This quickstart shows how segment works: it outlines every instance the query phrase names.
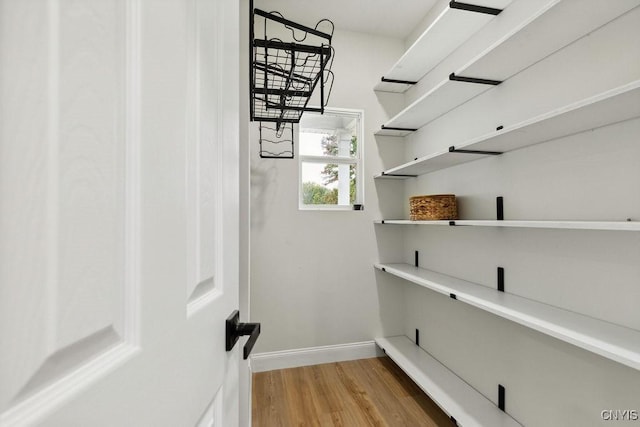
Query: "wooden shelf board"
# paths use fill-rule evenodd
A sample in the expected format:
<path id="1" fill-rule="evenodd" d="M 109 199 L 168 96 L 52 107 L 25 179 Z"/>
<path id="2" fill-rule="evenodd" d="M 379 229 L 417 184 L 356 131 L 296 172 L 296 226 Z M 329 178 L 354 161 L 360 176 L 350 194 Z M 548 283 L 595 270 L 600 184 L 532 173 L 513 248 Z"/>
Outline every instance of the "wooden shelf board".
<path id="1" fill-rule="evenodd" d="M 640 371 L 640 331 L 597 319 L 532 300 L 496 290 L 491 288 L 407 264 L 376 264 L 375 267 L 388 273 L 437 292 L 447 295 L 455 294 L 457 300 L 471 305 L 540 332 Z"/>
<path id="2" fill-rule="evenodd" d="M 374 85 L 374 91 L 383 92 L 399 93 L 403 93 L 413 86 L 413 84 L 398 83 L 392 82 L 386 82 L 381 80 L 375 87 Z"/>
<path id="3" fill-rule="evenodd" d="M 638 2 L 633 0 L 614 2 L 603 2 L 599 0 L 551 0 L 535 14 L 501 38 L 455 73 L 460 75 L 499 80 L 506 80 L 539 60 L 543 59 L 574 41 L 596 30 L 607 23 L 638 6 Z M 589 13 L 579 14 L 578 10 L 589 10 Z"/>
<path id="4" fill-rule="evenodd" d="M 456 226 L 506 227 L 521 228 L 567 229 L 590 230 L 615 231 L 640 231 L 640 222 L 636 221 L 567 221 L 545 220 L 454 220 Z M 377 220 L 373 222 L 380 224 L 413 225 L 428 225 L 449 226 L 450 220 L 428 221 L 396 220 Z"/>
<path id="5" fill-rule="evenodd" d="M 442 151 L 423 157 L 417 159 L 387 170 L 377 177 L 384 175 L 391 174 L 412 175 L 417 176 L 422 175 L 439 170 L 444 169 L 475 160 L 481 159 L 486 157 L 485 155 L 473 154 L 452 153 L 448 151 Z"/>
<path id="6" fill-rule="evenodd" d="M 395 175 L 384 172 L 384 173 L 376 175 L 374 175 L 374 179 L 380 179 L 399 180 L 403 180 L 414 177 L 415 176 L 403 175 Z"/>
<path id="7" fill-rule="evenodd" d="M 508 126 L 457 145 L 455 149 L 507 152 L 620 122 L 640 117 L 640 79 L 627 84 L 543 114 L 528 120 Z M 487 157 L 480 154 L 469 154 L 450 152 L 448 150 L 435 153 L 387 170 L 385 174 L 421 175 Z"/>
<path id="8" fill-rule="evenodd" d="M 603 2 L 599 0 L 551 0 L 535 14 L 455 72 L 459 76 L 504 81 L 583 36 L 595 30 L 638 5 L 636 1 L 612 2 Z M 420 128 L 435 119 L 493 87 L 489 85 L 456 82 L 446 79 L 411 104 L 387 122 L 384 126 L 391 127 Z M 576 10 L 589 9 L 590 14 L 576 14 Z M 567 22 L 573 23 L 568 27 Z"/>
<path id="9" fill-rule="evenodd" d="M 489 85 L 464 83 L 447 80 L 443 81 L 407 107 L 383 125 L 386 127 L 393 127 L 419 129 L 419 128 L 452 110 L 458 106 L 493 87 Z"/>
<path id="10" fill-rule="evenodd" d="M 386 136 L 390 136 L 403 137 L 408 135 L 414 132 L 414 130 L 396 129 L 381 128 L 374 133 L 375 135 Z"/>
<path id="11" fill-rule="evenodd" d="M 413 44 L 384 76 L 384 78 L 403 81 L 418 81 L 459 46 L 496 16 L 492 15 L 451 8 L 448 3 L 437 17 Z M 392 83 L 382 81 L 373 88 L 378 91 L 403 93 L 412 85 Z M 466 3 L 500 9 L 504 9 L 512 0 L 481 0 L 475 1 L 471 0 Z"/>
<path id="12" fill-rule="evenodd" d="M 428 353 L 404 336 L 397 336 L 393 337 L 376 338 L 376 342 L 397 365 L 448 414 L 456 419 L 459 425 L 464 426 L 511 427 L 522 426 L 518 422 L 502 411 L 491 401 L 477 391 Z"/>

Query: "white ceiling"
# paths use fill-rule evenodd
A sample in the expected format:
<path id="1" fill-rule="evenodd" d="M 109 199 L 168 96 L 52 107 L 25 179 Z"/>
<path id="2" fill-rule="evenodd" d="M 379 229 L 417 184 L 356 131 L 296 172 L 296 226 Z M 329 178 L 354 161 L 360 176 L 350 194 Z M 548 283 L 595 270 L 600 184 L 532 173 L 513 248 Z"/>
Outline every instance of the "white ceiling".
<path id="1" fill-rule="evenodd" d="M 295 22 L 312 27 L 321 19 L 326 18 L 334 22 L 336 28 L 360 32 L 390 36 L 404 39 L 425 16 L 436 0 L 254 0 L 254 7 L 267 11 L 278 11 L 286 18 Z"/>

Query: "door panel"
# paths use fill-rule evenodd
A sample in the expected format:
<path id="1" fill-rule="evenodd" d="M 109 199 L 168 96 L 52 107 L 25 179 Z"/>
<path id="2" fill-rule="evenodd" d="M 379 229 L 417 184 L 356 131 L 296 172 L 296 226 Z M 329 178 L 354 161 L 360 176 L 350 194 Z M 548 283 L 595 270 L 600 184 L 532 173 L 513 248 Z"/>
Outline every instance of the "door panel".
<path id="1" fill-rule="evenodd" d="M 216 221 L 217 216 L 216 193 L 220 171 L 216 163 L 218 156 L 216 141 L 220 140 L 220 127 L 217 103 L 209 101 L 217 99 L 217 91 L 220 86 L 218 64 L 215 60 L 219 36 L 215 18 L 218 13 L 218 3 L 205 0 L 189 0 L 189 7 L 191 23 L 188 29 L 190 39 L 188 57 L 188 87 L 189 93 L 188 128 L 194 130 L 188 136 L 188 179 L 193 184 L 188 186 L 190 190 L 189 199 L 189 220 L 190 248 L 188 249 L 190 274 L 188 296 L 190 304 L 214 290 L 215 286 L 216 257 L 217 227 L 221 226 Z M 207 55 L 208 51 L 215 55 Z"/>
<path id="2" fill-rule="evenodd" d="M 225 427 L 222 423 L 223 419 L 223 410 L 222 406 L 223 398 L 223 390 L 220 390 L 216 395 L 213 401 L 207 408 L 207 409 L 195 427 Z"/>
<path id="3" fill-rule="evenodd" d="M 132 289 L 137 285 L 131 271 L 136 261 L 135 249 L 126 244 L 134 231 L 129 227 L 134 211 L 131 179 L 129 143 L 125 134 L 125 29 L 127 17 L 124 0 L 93 0 L 46 5 L 27 2 L 2 2 L 2 115 L 3 119 L 0 192 L 2 211 L 0 254 L 2 258 L 0 312 L 0 338 L 4 356 L 0 368 L 0 408 L 10 408 L 37 394 L 45 401 L 48 394 L 56 394 L 70 376 L 90 361 L 102 360 L 107 353 L 131 354 L 134 347 Z"/>
<path id="4" fill-rule="evenodd" d="M 125 9 L 123 0 L 90 0 L 79 2 L 62 2 L 55 14 L 56 28 L 52 28 L 54 42 L 50 43 L 50 68 L 49 107 L 50 139 L 43 141 L 49 151 L 47 166 L 50 170 L 47 190 L 49 243 L 47 281 L 56 287 L 49 301 L 51 317 L 56 319 L 51 333 L 55 350 L 77 345 L 82 341 L 95 341 L 92 337 L 102 335 L 122 338 L 125 320 L 123 302 L 119 297 L 125 285 L 126 214 L 132 210 L 127 203 L 125 111 L 122 107 L 125 96 Z"/>
<path id="5" fill-rule="evenodd" d="M 224 349 L 224 320 L 238 304 L 237 196 L 238 95 L 237 44 L 238 6 L 234 0 L 0 0 L 0 275 L 0 420 L 0 425 L 188 426 L 224 418 L 236 425 L 238 348 L 227 354 Z"/>

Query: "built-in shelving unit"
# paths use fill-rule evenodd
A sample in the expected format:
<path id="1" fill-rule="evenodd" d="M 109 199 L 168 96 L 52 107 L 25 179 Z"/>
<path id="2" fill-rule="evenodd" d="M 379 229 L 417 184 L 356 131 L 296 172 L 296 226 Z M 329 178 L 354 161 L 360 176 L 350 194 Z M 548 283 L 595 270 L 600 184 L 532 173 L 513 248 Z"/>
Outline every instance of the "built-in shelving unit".
<path id="1" fill-rule="evenodd" d="M 532 228 L 555 229 L 593 230 L 610 231 L 640 231 L 640 222 L 636 221 L 565 221 L 543 220 L 539 221 L 525 220 L 459 220 L 451 221 L 447 220 L 429 221 L 395 220 L 377 220 L 373 223 L 380 224 L 413 225 L 463 226 L 497 227 L 516 228 Z"/>
<path id="2" fill-rule="evenodd" d="M 404 136 L 408 133 L 407 129 L 418 129 L 462 104 L 523 70 L 533 64 L 633 8 L 635 4 L 628 2 L 603 2 L 599 0 L 552 0 L 535 14 L 484 51 L 415 101 L 387 122 L 376 134 L 390 136 Z M 580 19 L 576 19 L 576 10 L 590 10 L 589 14 L 581 15 Z"/>
<path id="3" fill-rule="evenodd" d="M 461 426 L 513 427 L 522 426 L 506 413 L 502 411 L 491 401 L 474 389 L 428 353 L 404 336 L 376 338 L 377 345 L 423 390 L 447 413 Z"/>
<path id="4" fill-rule="evenodd" d="M 407 264 L 376 264 L 375 268 L 429 289 L 449 296 L 457 300 L 551 336 L 635 369 L 640 370 L 640 331 L 614 324 L 532 300 L 493 289 L 488 287 Z"/>
<path id="5" fill-rule="evenodd" d="M 434 153 L 385 171 L 374 177 L 388 179 L 404 179 L 428 173 L 486 157 L 488 153 L 496 153 L 507 152 L 611 124 L 640 117 L 640 80 L 619 87 L 513 125 L 504 126 L 488 134 L 478 137 L 446 150 Z"/>
<path id="6" fill-rule="evenodd" d="M 498 16 L 457 10 L 451 5 L 434 17 L 431 24 L 375 87 L 376 91 L 403 92 L 421 80 L 429 83 L 404 109 L 381 126 L 376 135 L 407 137 L 424 126 L 580 39 L 640 5 L 639 1 L 603 2 L 599 0 L 543 0 L 537 3 L 514 2 Z M 414 284 L 450 297 L 453 304 L 463 303 L 539 332 L 633 369 L 640 371 L 640 331 L 545 303 L 505 292 L 504 268 L 498 267 L 496 287 L 490 287 L 418 267 L 419 255 L 415 251 L 415 264 L 377 263 L 374 268 Z M 491 132 L 465 140 L 446 143 L 449 147 L 384 171 L 373 178 L 404 180 L 490 156 L 500 156 L 504 153 L 626 121 L 640 118 L 640 79 L 515 123 L 494 116 Z M 474 389 L 419 346 L 419 332 L 417 328 L 415 343 L 405 336 L 378 338 L 376 342 L 426 393 L 461 425 L 487 426 L 520 425 L 504 411 L 504 387 L 499 386 L 498 406 Z M 640 221 L 613 216 L 614 221 L 544 220 L 504 220 L 502 197 L 497 197 L 495 220 L 474 219 L 434 221 L 416 221 L 400 219 L 376 220 L 375 224 L 430 226 L 464 226 L 620 232 L 640 232 Z M 479 41 L 494 31 L 504 35 L 480 52 L 457 69 L 446 70 L 442 61 L 477 32 Z M 490 5 L 497 9 L 507 7 L 506 3 Z M 505 83 L 503 96 L 511 89 Z"/>
<path id="7" fill-rule="evenodd" d="M 404 92 L 476 32 L 497 15 L 509 4 L 511 0 L 471 0 L 466 2 L 451 1 L 406 52 L 382 78 L 373 90 L 388 92 Z"/>

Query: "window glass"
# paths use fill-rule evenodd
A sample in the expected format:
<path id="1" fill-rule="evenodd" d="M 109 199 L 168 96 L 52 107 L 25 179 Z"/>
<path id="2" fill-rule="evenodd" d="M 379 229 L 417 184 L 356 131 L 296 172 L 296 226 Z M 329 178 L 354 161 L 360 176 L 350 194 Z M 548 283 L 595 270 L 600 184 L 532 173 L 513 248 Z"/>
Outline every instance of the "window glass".
<path id="1" fill-rule="evenodd" d="M 357 187 L 357 166 L 352 164 L 316 163 L 302 162 L 302 203 L 306 205 L 352 205 L 356 203 Z M 345 188 L 340 186 L 346 184 Z"/>
<path id="2" fill-rule="evenodd" d="M 357 158 L 357 143 L 359 127 L 359 117 L 350 115 L 345 116 L 340 116 L 335 113 L 326 113 L 323 115 L 311 113 L 306 113 L 301 120 L 299 129 L 300 155 L 322 156 L 336 156 Z"/>
<path id="3" fill-rule="evenodd" d="M 300 207 L 317 209 L 341 207 L 350 208 L 355 204 L 362 204 L 361 155 L 361 112 L 341 110 L 329 110 L 323 115 L 316 113 L 305 113 L 299 124 L 300 194 Z"/>

